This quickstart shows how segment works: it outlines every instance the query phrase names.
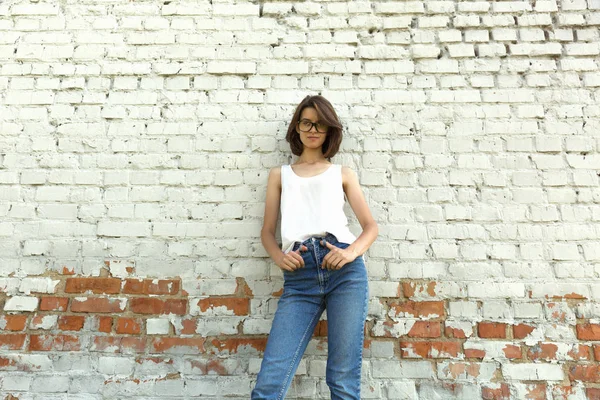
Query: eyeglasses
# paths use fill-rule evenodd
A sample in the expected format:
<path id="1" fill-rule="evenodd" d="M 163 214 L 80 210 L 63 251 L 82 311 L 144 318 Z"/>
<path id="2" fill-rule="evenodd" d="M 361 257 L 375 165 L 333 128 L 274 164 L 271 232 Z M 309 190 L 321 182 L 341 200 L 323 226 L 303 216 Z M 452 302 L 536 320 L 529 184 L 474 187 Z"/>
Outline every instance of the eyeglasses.
<path id="1" fill-rule="evenodd" d="M 313 126 L 315 127 L 317 132 L 322 133 L 327 133 L 329 126 L 325 124 L 318 122 L 314 123 L 311 121 L 307 119 L 303 119 L 298 122 L 298 124 L 300 131 L 305 132 L 310 132 Z"/>

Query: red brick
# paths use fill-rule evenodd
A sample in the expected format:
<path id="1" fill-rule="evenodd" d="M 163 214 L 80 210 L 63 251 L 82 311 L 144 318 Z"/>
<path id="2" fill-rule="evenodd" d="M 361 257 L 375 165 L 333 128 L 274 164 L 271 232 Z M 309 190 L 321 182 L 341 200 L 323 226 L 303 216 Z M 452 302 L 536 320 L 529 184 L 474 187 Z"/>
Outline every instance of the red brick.
<path id="1" fill-rule="evenodd" d="M 149 294 L 170 295 L 174 295 L 178 293 L 180 288 L 180 280 L 164 280 L 142 279 L 126 279 L 122 292 L 128 294 Z"/>
<path id="2" fill-rule="evenodd" d="M 65 293 L 83 293 L 90 291 L 95 294 L 99 294 L 103 293 L 110 294 L 116 294 L 120 292 L 121 280 L 116 278 L 110 278 L 92 277 L 90 278 L 69 278 L 66 280 Z"/>
<path id="3" fill-rule="evenodd" d="M 438 283 L 433 281 L 425 282 L 409 281 L 407 282 L 402 282 L 402 291 L 405 297 L 410 298 L 416 295 L 423 296 L 435 297 L 436 295 L 435 288 Z"/>
<path id="4" fill-rule="evenodd" d="M 579 344 L 573 344 L 571 349 L 567 354 L 571 359 L 576 360 L 590 360 L 591 358 L 590 354 L 591 348 L 590 346 Z"/>
<path id="5" fill-rule="evenodd" d="M 44 326 L 44 319 L 49 316 L 47 315 L 36 315 L 32 317 L 30 324 L 30 328 L 35 329 L 44 329 L 46 330 L 55 329 L 56 325 L 56 321 L 52 321 L 52 325 L 48 326 L 48 325 Z"/>
<path id="6" fill-rule="evenodd" d="M 5 334 L 0 336 L 0 350 L 18 350 L 22 349 L 26 336 L 25 334 Z"/>
<path id="7" fill-rule="evenodd" d="M 546 394 L 547 388 L 546 384 L 527 384 L 525 387 L 526 392 L 525 397 L 526 400 L 546 400 L 547 398 Z"/>
<path id="8" fill-rule="evenodd" d="M 118 318 L 116 326 L 116 332 L 120 334 L 138 334 L 141 332 L 142 324 L 141 319 L 125 318 Z"/>
<path id="9" fill-rule="evenodd" d="M 510 389 L 506 383 L 500 383 L 500 387 L 498 388 L 482 387 L 482 400 L 510 400 Z"/>
<path id="10" fill-rule="evenodd" d="M 577 338 L 581 340 L 600 340 L 600 324 L 594 324 L 588 323 L 586 324 L 580 324 L 576 326 L 577 334 Z"/>
<path id="11" fill-rule="evenodd" d="M 587 389 L 586 387 L 586 393 L 587 397 L 585 397 L 589 400 L 600 400 L 600 388 L 592 388 L 588 387 Z"/>
<path id="12" fill-rule="evenodd" d="M 102 317 L 98 317 L 98 331 L 101 332 L 110 333 L 112 330 L 113 317 L 104 316 L 100 316 Z"/>
<path id="13" fill-rule="evenodd" d="M 478 325 L 478 332 L 480 338 L 506 338 L 506 324 L 502 323 L 486 322 L 479 322 Z"/>
<path id="14" fill-rule="evenodd" d="M 0 356 L 0 370 L 7 369 L 13 369 L 12 366 L 13 368 L 16 364 L 16 361 L 13 359 L 11 359 Z"/>
<path id="15" fill-rule="evenodd" d="M 570 367 L 568 371 L 571 381 L 575 380 L 579 380 L 585 382 L 592 382 L 596 383 L 600 382 L 600 365 L 594 364 L 588 364 L 586 365 L 574 365 Z"/>
<path id="16" fill-rule="evenodd" d="M 400 343 L 402 358 L 457 358 L 461 353 L 462 345 L 460 342 L 446 341 L 418 341 L 414 342 L 402 341 Z"/>
<path id="17" fill-rule="evenodd" d="M 90 350 L 92 351 L 107 352 L 119 353 L 121 348 L 121 343 L 122 337 L 110 336 L 96 336 L 94 338 L 92 346 Z"/>
<path id="18" fill-rule="evenodd" d="M 202 299 L 197 303 L 203 313 L 210 309 L 218 307 L 225 307 L 228 309 L 233 311 L 234 315 L 240 316 L 243 315 L 248 315 L 249 311 L 249 298 L 227 297 L 210 297 L 208 298 Z"/>
<path id="19" fill-rule="evenodd" d="M 554 360 L 564 360 L 564 357 L 557 357 L 558 345 L 553 343 L 539 343 L 536 345 L 531 347 L 528 351 L 528 358 L 532 360 L 536 360 L 540 359 L 549 361 Z M 568 344 L 571 346 L 571 350 L 567 354 L 569 359 L 578 360 L 586 360 L 590 359 L 589 354 L 591 350 L 589 346 L 576 344 Z"/>
<path id="20" fill-rule="evenodd" d="M 187 300 L 183 299 L 172 299 L 162 300 L 158 298 L 134 298 L 130 300 L 130 310 L 135 313 L 144 314 L 168 314 L 185 315 L 186 313 Z"/>
<path id="21" fill-rule="evenodd" d="M 42 297 L 40 303 L 40 311 L 66 311 L 68 304 L 68 298 L 60 297 Z"/>
<path id="22" fill-rule="evenodd" d="M 192 354 L 205 353 L 204 343 L 206 339 L 202 338 L 192 338 L 170 337 L 165 337 L 161 338 L 153 338 L 152 344 L 153 352 L 163 353 Z"/>
<path id="23" fill-rule="evenodd" d="M 244 347 L 248 346 L 252 347 L 262 354 L 265 351 L 267 338 L 232 338 L 223 340 L 213 339 L 211 343 L 213 347 L 209 353 L 223 355 L 224 353 L 229 354 L 237 353 L 239 347 Z"/>
<path id="24" fill-rule="evenodd" d="M 466 338 L 466 334 L 465 334 L 464 330 L 458 328 L 454 328 L 447 326 L 445 328 L 445 335 L 450 338 L 455 338 L 462 339 Z"/>
<path id="25" fill-rule="evenodd" d="M 506 358 L 511 359 L 520 359 L 522 358 L 522 354 L 521 347 L 517 345 L 511 344 L 507 344 L 503 349 Z"/>
<path id="26" fill-rule="evenodd" d="M 60 270 L 58 270 L 58 273 L 64 275 L 75 275 L 75 273 L 74 268 L 70 269 L 65 266 L 63 266 L 62 271 Z"/>
<path id="27" fill-rule="evenodd" d="M 594 357 L 596 361 L 600 361 L 600 345 L 596 345 L 596 343 L 593 347 Z"/>
<path id="28" fill-rule="evenodd" d="M 535 327 L 525 324 L 521 324 L 513 326 L 513 337 L 516 339 L 523 339 L 529 335 L 535 328 Z"/>
<path id="29" fill-rule="evenodd" d="M 425 318 L 430 317 L 437 318 L 445 316 L 444 305 L 444 301 L 404 301 L 396 302 L 396 301 L 389 304 L 390 311 L 395 311 L 396 316 L 405 317 L 416 317 Z"/>
<path id="30" fill-rule="evenodd" d="M 85 317 L 81 316 L 60 316 L 58 320 L 58 329 L 65 331 L 78 331 L 82 329 L 85 321 Z"/>
<path id="31" fill-rule="evenodd" d="M 124 312 L 126 301 L 118 298 L 94 297 L 89 297 L 87 298 L 74 298 L 71 303 L 71 312 L 109 313 Z"/>
<path id="32" fill-rule="evenodd" d="M 458 379 L 463 380 L 465 375 L 468 380 L 474 380 L 481 377 L 480 376 L 481 363 L 477 362 L 461 361 L 451 361 L 446 364 L 441 368 L 438 369 L 438 375 L 441 379 L 448 380 L 456 380 Z M 452 383 L 453 385 L 456 383 Z"/>
<path id="33" fill-rule="evenodd" d="M 29 351 L 77 351 L 81 350 L 81 345 L 79 339 L 79 337 L 70 335 L 56 335 L 47 334 L 43 335 L 30 335 Z"/>
<path id="34" fill-rule="evenodd" d="M 416 321 L 412 328 L 408 333 L 408 337 L 433 338 L 441 336 L 441 323 L 432 321 Z"/>
<path id="35" fill-rule="evenodd" d="M 465 356 L 465 357 L 470 358 L 480 358 L 480 359 L 484 358 L 486 354 L 485 350 L 472 348 L 468 348 L 464 350 Z"/>
<path id="36" fill-rule="evenodd" d="M 194 318 L 185 318 L 180 321 L 181 323 L 182 328 L 180 329 L 176 327 L 177 334 L 192 334 L 196 333 L 197 324 L 197 320 Z"/>
<path id="37" fill-rule="evenodd" d="M 21 331 L 25 329 L 27 319 L 27 315 L 6 315 L 2 316 L 5 322 L 4 330 L 11 331 Z"/>
<path id="38" fill-rule="evenodd" d="M 120 345 L 120 353 L 141 353 L 145 352 L 146 338 L 140 337 L 122 337 Z"/>
<path id="39" fill-rule="evenodd" d="M 313 336 L 316 337 L 327 337 L 328 332 L 328 328 L 327 321 L 325 320 L 322 320 L 318 321 L 313 332 Z"/>
<path id="40" fill-rule="evenodd" d="M 564 385 L 556 384 L 552 386 L 552 400 L 570 400 L 578 398 L 582 399 L 579 395 L 582 388 L 578 386 Z"/>

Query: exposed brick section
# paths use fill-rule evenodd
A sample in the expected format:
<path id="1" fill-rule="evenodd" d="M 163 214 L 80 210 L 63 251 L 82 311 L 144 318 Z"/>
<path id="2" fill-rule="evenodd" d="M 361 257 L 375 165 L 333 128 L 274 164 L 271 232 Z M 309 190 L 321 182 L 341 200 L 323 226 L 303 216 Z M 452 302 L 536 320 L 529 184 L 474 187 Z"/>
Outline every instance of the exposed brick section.
<path id="1" fill-rule="evenodd" d="M 101 316 L 103 317 L 98 317 L 98 331 L 101 332 L 110 333 L 112 330 L 113 322 L 113 318 L 111 317 L 107 317 Z"/>
<path id="2" fill-rule="evenodd" d="M 438 282 L 402 282 L 402 289 L 405 297 L 410 298 L 416 295 L 419 296 L 433 297 L 437 295 L 435 289 Z"/>
<path id="3" fill-rule="evenodd" d="M 219 307 L 224 307 L 229 310 L 233 311 L 233 315 L 248 315 L 249 309 L 249 298 L 231 298 L 211 297 L 213 298 L 208 298 L 198 301 L 198 306 L 202 312 Z"/>
<path id="4" fill-rule="evenodd" d="M 389 304 L 390 310 L 398 316 L 412 317 L 429 318 L 444 317 L 445 314 L 444 309 L 444 302 L 440 301 L 425 301 L 421 302 L 415 301 L 404 301 L 402 302 L 393 302 Z"/>
<path id="5" fill-rule="evenodd" d="M 326 337 L 327 335 L 328 330 L 327 321 L 325 320 L 320 320 L 322 321 L 318 321 L 315 327 L 315 329 L 313 333 L 314 336 Z"/>
<path id="6" fill-rule="evenodd" d="M 194 318 L 186 318 L 181 320 L 181 330 L 177 333 L 187 335 L 193 334 L 196 332 L 197 320 Z"/>
<path id="7" fill-rule="evenodd" d="M 485 357 L 486 355 L 486 351 L 481 349 L 466 348 L 464 352 L 466 358 L 477 358 L 481 359 Z"/>
<path id="8" fill-rule="evenodd" d="M 588 387 L 586 390 L 587 399 L 594 400 L 599 400 L 600 398 L 600 388 L 598 388 Z"/>
<path id="9" fill-rule="evenodd" d="M 596 364 L 586 364 L 584 365 L 574 365 L 570 367 L 568 371 L 569 377 L 572 381 L 577 380 L 587 382 L 600 383 L 600 365 Z"/>
<path id="10" fill-rule="evenodd" d="M 126 279 L 121 293 L 130 294 L 140 294 L 173 295 L 178 294 L 180 287 L 180 280 L 163 280 L 141 279 Z"/>
<path id="11" fill-rule="evenodd" d="M 576 326 L 577 335 L 578 339 L 583 340 L 600 340 L 600 324 L 586 323 L 588 324 L 580 324 Z"/>
<path id="12" fill-rule="evenodd" d="M 192 338 L 170 337 L 166 337 L 164 338 L 155 338 L 152 342 L 152 352 L 157 353 L 193 354 L 205 353 L 205 346 L 204 348 L 205 338 Z"/>
<path id="13" fill-rule="evenodd" d="M 497 387 L 485 387 L 487 386 L 482 387 L 482 400 L 510 400 L 510 391 L 509 387 L 506 383 L 502 383 Z"/>
<path id="14" fill-rule="evenodd" d="M 516 339 L 523 339 L 527 337 L 530 333 L 534 331 L 535 327 L 525 324 L 519 324 L 513 326 L 513 337 Z"/>
<path id="15" fill-rule="evenodd" d="M 2 334 L 0 337 L 0 350 L 18 350 L 22 348 L 25 341 L 26 335 L 24 334 Z"/>
<path id="16" fill-rule="evenodd" d="M 265 338 L 231 338 L 233 339 L 219 340 L 215 339 L 210 342 L 212 346 L 208 352 L 221 355 L 237 353 L 240 347 L 251 347 L 255 349 L 260 352 L 264 352 L 267 342 Z"/>
<path id="17" fill-rule="evenodd" d="M 172 299 L 162 300 L 159 298 L 131 298 L 129 308 L 132 312 L 140 314 L 167 314 L 186 315 L 187 300 L 183 299 Z"/>
<path id="18" fill-rule="evenodd" d="M 85 317 L 81 316 L 76 316 L 68 315 L 66 316 L 61 316 L 58 320 L 58 329 L 66 331 L 78 331 L 82 329 L 85 321 Z"/>
<path id="19" fill-rule="evenodd" d="M 441 322 L 425 321 L 417 321 L 410 330 L 408 334 L 409 337 L 428 338 L 436 338 L 441 336 Z"/>
<path id="20" fill-rule="evenodd" d="M 84 293 L 89 291 L 95 294 L 116 294 L 120 292 L 121 280 L 113 278 L 69 278 L 66 280 L 65 293 Z"/>
<path id="21" fill-rule="evenodd" d="M 124 312 L 126 305 L 126 299 L 122 299 L 101 297 L 90 297 L 86 298 L 75 298 L 72 300 L 70 308 L 72 312 L 101 313 L 113 313 Z"/>
<path id="22" fill-rule="evenodd" d="M 520 346 L 510 344 L 505 346 L 502 350 L 506 358 L 511 359 L 518 359 L 522 358 L 522 351 Z"/>
<path id="23" fill-rule="evenodd" d="M 463 339 L 467 337 L 464 331 L 464 330 L 447 326 L 446 328 L 445 326 L 445 335 L 450 338 L 452 338 Z"/>
<path id="24" fill-rule="evenodd" d="M 142 330 L 142 323 L 141 319 L 125 318 L 118 318 L 116 326 L 116 333 L 123 334 L 139 334 Z"/>
<path id="25" fill-rule="evenodd" d="M 462 346 L 461 342 L 447 341 L 415 341 L 411 342 L 405 341 L 401 341 L 400 344 L 403 358 L 458 358 L 462 351 Z"/>
<path id="26" fill-rule="evenodd" d="M 39 309 L 42 311 L 66 311 L 68 306 L 69 299 L 65 297 L 41 297 Z"/>
<path id="27" fill-rule="evenodd" d="M 1 329 L 8 331 L 20 331 L 24 330 L 26 325 L 27 319 L 27 315 L 5 315 L 0 317 L 0 327 L 4 327 Z"/>
<path id="28" fill-rule="evenodd" d="M 484 322 L 480 322 L 478 325 L 478 331 L 479 337 L 484 338 L 506 338 L 506 324 L 502 323 Z"/>
<path id="29" fill-rule="evenodd" d="M 77 351 L 81 350 L 80 338 L 78 336 L 66 335 L 61 335 L 44 334 L 40 335 L 30 335 L 29 351 Z"/>

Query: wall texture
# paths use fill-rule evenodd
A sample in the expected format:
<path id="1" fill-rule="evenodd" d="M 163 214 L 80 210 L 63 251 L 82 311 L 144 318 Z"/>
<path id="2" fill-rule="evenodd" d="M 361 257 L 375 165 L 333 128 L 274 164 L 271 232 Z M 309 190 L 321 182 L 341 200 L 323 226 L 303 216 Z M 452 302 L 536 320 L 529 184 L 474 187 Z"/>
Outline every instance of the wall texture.
<path id="1" fill-rule="evenodd" d="M 259 238 L 268 168 L 291 162 L 284 135 L 293 108 L 305 95 L 321 93 L 334 103 L 346 127 L 343 149 L 332 161 L 358 170 L 367 200 L 380 226 L 380 236 L 366 256 L 371 294 L 365 346 L 363 398 L 368 399 L 600 399 L 600 155 L 600 35 L 600 0 L 538 1 L 228 2 L 218 1 L 8 0 L 0 3 L 0 310 L 0 399 L 134 399 L 249 398 L 282 285 L 282 272 L 268 259 Z M 329 398 L 325 382 L 326 320 L 322 318 L 287 398 Z M 361 231 L 348 207 L 354 233 Z"/>

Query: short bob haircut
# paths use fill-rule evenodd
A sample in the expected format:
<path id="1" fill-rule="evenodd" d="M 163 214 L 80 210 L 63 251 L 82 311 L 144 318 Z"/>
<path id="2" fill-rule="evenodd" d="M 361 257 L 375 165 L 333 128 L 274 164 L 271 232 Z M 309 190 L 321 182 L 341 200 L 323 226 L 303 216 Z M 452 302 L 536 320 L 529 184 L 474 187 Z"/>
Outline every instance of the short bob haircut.
<path id="1" fill-rule="evenodd" d="M 301 141 L 300 136 L 296 129 L 302 112 L 304 108 L 311 107 L 315 109 L 319 118 L 318 121 L 325 124 L 329 127 L 326 135 L 327 135 L 322 147 L 323 154 L 325 158 L 329 159 L 335 155 L 338 151 L 342 140 L 342 126 L 336 113 L 331 103 L 322 96 L 318 95 L 311 96 L 309 95 L 302 100 L 297 107 L 287 131 L 286 141 L 290 143 L 291 150 L 294 155 L 299 156 L 303 153 L 303 145 Z"/>

